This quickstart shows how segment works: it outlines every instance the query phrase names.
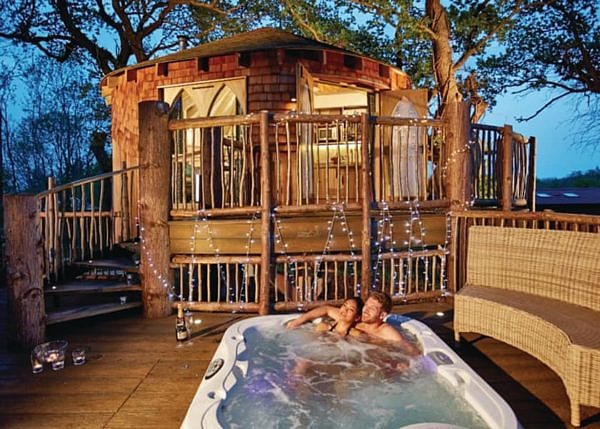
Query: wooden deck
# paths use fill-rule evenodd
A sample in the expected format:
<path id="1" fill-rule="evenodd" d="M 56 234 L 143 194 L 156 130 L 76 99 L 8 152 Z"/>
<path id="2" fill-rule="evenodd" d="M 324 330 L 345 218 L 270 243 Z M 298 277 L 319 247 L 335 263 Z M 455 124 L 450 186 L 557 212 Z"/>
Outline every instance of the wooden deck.
<path id="1" fill-rule="evenodd" d="M 0 428 L 161 428 L 178 428 L 224 331 L 232 322 L 249 316 L 225 313 L 202 314 L 203 323 L 191 341 L 182 346 L 176 344 L 174 333 L 174 316 L 158 320 L 144 320 L 139 309 L 50 326 L 48 337 L 68 340 L 71 347 L 84 346 L 88 349 L 87 364 L 77 367 L 68 361 L 64 369 L 56 372 L 46 368 L 42 374 L 31 375 L 28 353 L 10 350 L 5 339 L 7 327 L 5 289 L 0 289 L 0 339 Z M 526 354 L 492 339 L 473 336 L 476 341 L 461 346 L 458 352 L 512 407 L 524 428 L 569 428 L 569 406 L 563 385 L 555 374 L 538 361 Z M 398 306 L 394 311 L 408 314 L 427 323 L 447 342 L 452 342 L 451 319 L 451 306 L 444 303 Z M 583 409 L 583 427 L 600 429 L 600 414 L 591 409 Z M 444 317 L 435 316 L 437 311 L 445 311 Z"/>

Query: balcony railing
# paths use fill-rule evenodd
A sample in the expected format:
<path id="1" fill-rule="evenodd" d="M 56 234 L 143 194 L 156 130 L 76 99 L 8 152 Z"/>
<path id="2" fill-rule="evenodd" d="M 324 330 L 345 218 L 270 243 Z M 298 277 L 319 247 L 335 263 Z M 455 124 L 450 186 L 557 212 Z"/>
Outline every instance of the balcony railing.
<path id="1" fill-rule="evenodd" d="M 334 302 L 372 289 L 385 290 L 397 299 L 443 293 L 444 288 L 446 249 L 445 211 L 448 207 L 443 174 L 446 160 L 445 125 L 441 120 L 371 117 L 364 115 L 291 115 L 270 115 L 263 130 L 259 115 L 170 121 L 169 127 L 172 137 L 172 239 L 177 236 L 172 265 L 175 269 L 175 295 L 196 309 L 258 311 L 262 294 L 266 293 L 275 309 L 292 309 L 325 301 Z M 427 240 L 419 236 L 425 232 L 406 231 L 421 221 L 420 210 L 442 210 L 429 219 L 431 230 Z M 263 201 L 261 174 L 268 161 L 270 201 Z M 264 213 L 270 213 L 268 236 L 257 235 Z M 263 259 L 264 242 L 273 242 L 272 257 Z M 269 278 L 269 286 L 261 291 L 260 278 Z M 368 288 L 361 287 L 366 278 L 373 279 Z M 385 223 L 386 232 L 371 227 Z M 265 145 L 261 145 L 261 137 L 268 139 Z M 396 216 L 397 226 L 390 219 Z"/>
<path id="2" fill-rule="evenodd" d="M 257 311 L 269 302 L 276 308 L 288 309 L 325 301 L 337 301 L 369 289 L 385 290 L 398 300 L 444 293 L 449 236 L 446 214 L 449 207 L 447 183 L 444 176 L 449 155 L 445 123 L 440 120 L 326 115 L 262 115 L 174 120 L 168 123 L 171 148 L 171 266 L 175 272 L 174 295 L 203 309 Z M 52 188 L 39 196 L 44 233 L 46 278 L 58 282 L 71 262 L 89 259 L 105 254 L 115 243 L 132 239 L 141 233 L 137 202 L 145 198 L 139 194 L 138 171 L 135 167 Z M 473 127 L 474 190 L 480 200 L 494 200 L 498 206 L 507 182 L 510 186 L 510 203 L 524 195 L 531 202 L 534 149 L 507 128 Z M 510 162 L 506 162 L 503 145 L 510 144 Z M 145 249 L 141 259 L 151 257 L 152 249 Z"/>
<path id="3" fill-rule="evenodd" d="M 472 138 L 470 143 L 473 167 L 473 189 L 474 205 L 481 207 L 501 205 L 503 184 L 503 178 L 510 182 L 507 198 L 511 205 L 518 207 L 528 207 L 535 211 L 535 164 L 535 138 L 526 139 L 521 135 L 513 132 L 510 126 L 499 127 L 480 124 L 472 124 L 471 129 Z M 503 152 L 507 152 L 504 157 Z"/>

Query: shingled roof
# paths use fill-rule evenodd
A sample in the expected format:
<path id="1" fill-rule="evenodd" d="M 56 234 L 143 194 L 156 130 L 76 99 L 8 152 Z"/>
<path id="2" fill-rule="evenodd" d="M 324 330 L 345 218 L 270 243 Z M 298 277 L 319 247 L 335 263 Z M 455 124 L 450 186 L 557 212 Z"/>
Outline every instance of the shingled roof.
<path id="1" fill-rule="evenodd" d="M 239 34 L 233 36 L 210 42 L 188 49 L 183 50 L 113 71 L 108 76 L 121 73 L 127 70 L 142 68 L 154 64 L 181 61 L 197 58 L 217 56 L 240 52 L 249 52 L 261 50 L 286 49 L 326 50 L 342 52 L 347 54 L 365 57 L 363 55 L 328 44 L 320 42 L 290 33 L 279 29 L 267 27 Z"/>

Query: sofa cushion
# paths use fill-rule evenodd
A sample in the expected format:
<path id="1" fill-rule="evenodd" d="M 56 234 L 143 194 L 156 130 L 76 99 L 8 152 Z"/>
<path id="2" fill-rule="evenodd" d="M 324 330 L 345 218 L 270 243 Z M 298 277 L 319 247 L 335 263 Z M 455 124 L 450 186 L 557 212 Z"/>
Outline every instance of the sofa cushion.
<path id="1" fill-rule="evenodd" d="M 461 296 L 491 301 L 517 309 L 539 317 L 551 323 L 565 333 L 573 344 L 596 349 L 600 349 L 600 313 L 591 309 L 573 304 L 566 303 L 558 300 L 516 291 L 473 285 L 467 285 L 458 292 L 457 298 Z"/>

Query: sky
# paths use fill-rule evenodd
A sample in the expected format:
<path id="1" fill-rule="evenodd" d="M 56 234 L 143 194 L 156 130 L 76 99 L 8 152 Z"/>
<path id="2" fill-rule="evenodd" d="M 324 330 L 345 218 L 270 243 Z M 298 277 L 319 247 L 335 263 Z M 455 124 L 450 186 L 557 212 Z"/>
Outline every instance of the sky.
<path id="1" fill-rule="evenodd" d="M 585 148 L 573 147 L 578 138 L 574 133 L 574 115 L 571 103 L 573 98 L 566 97 L 556 103 L 532 120 L 525 122 L 517 122 L 516 118 L 533 114 L 548 100 L 546 91 L 523 96 L 505 95 L 499 98 L 497 104 L 492 111 L 488 112 L 480 122 L 485 124 L 499 126 L 506 124 L 511 125 L 514 131 L 527 137 L 535 136 L 537 141 L 536 178 L 563 178 L 575 171 L 585 172 L 595 168 L 600 168 L 600 142 L 595 149 L 589 147 Z M 596 141 L 600 140 L 600 136 L 595 136 Z"/>
<path id="2" fill-rule="evenodd" d="M 531 115 L 548 100 L 547 92 L 542 91 L 524 96 L 508 94 L 498 98 L 496 106 L 483 117 L 481 123 L 489 125 L 500 126 L 507 124 L 511 125 L 514 131 L 527 137 L 535 136 L 537 141 L 536 174 L 537 178 L 560 178 L 565 177 L 576 171 L 584 172 L 596 168 L 600 168 L 600 143 L 596 144 L 596 149 L 591 147 L 583 148 L 574 146 L 577 137 L 573 134 L 574 113 L 569 103 L 573 103 L 573 97 L 567 97 L 555 103 L 535 118 L 526 122 L 517 122 L 518 117 Z M 594 138 L 600 141 L 600 135 Z"/>

